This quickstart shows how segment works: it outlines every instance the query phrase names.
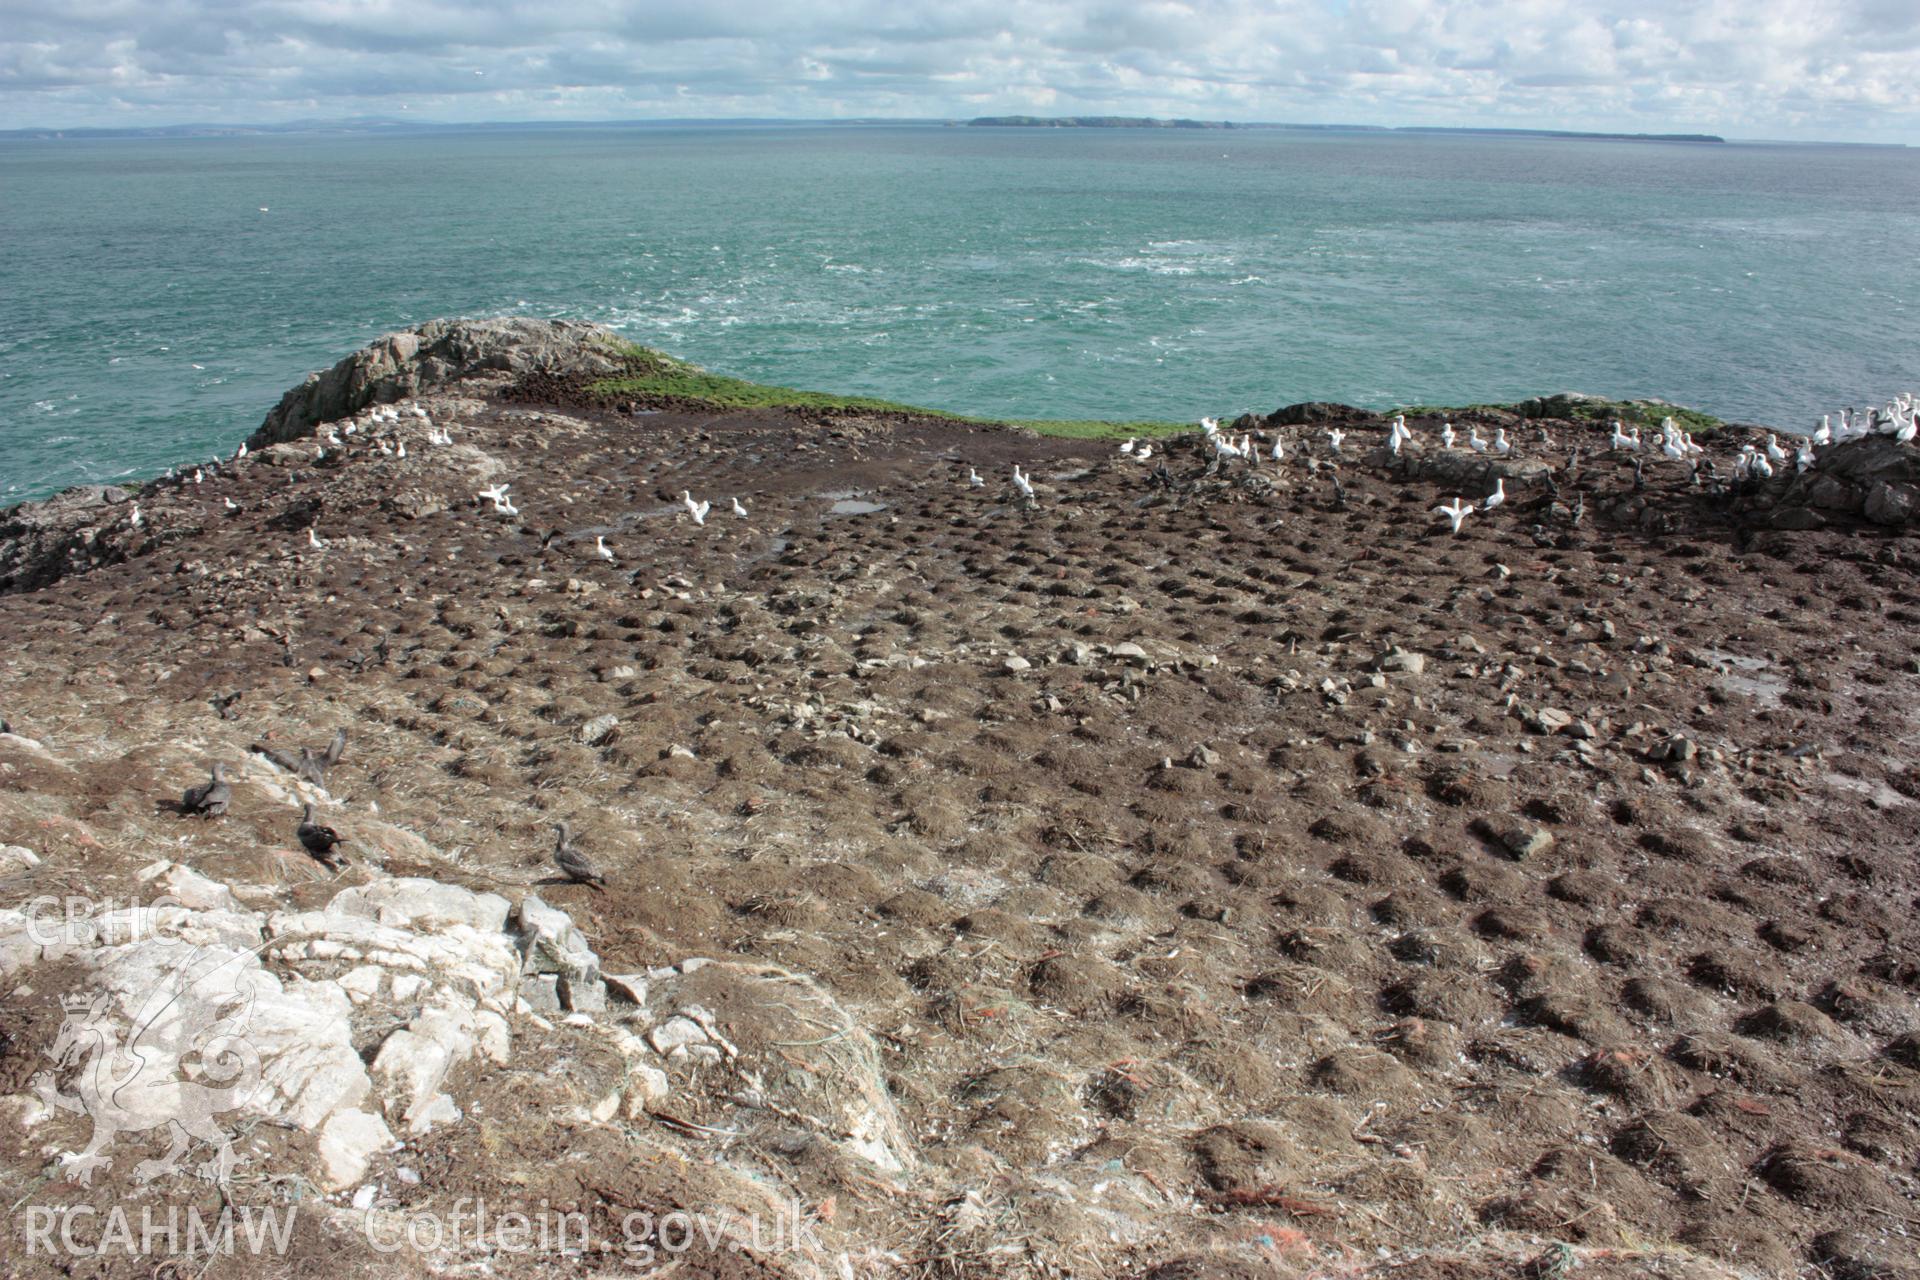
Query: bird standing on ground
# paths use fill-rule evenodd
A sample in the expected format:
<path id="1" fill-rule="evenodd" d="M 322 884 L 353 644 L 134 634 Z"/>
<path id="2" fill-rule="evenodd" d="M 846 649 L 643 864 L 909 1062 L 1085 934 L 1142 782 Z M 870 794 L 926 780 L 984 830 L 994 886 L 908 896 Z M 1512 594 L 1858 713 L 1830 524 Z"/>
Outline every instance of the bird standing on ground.
<path id="1" fill-rule="evenodd" d="M 342 843 L 342 837 L 333 828 L 314 822 L 314 805 L 309 803 L 305 805 L 302 819 L 296 830 L 296 836 L 303 848 L 317 861 L 337 873 L 348 865 L 345 856 L 337 851 L 337 846 Z"/>
<path id="2" fill-rule="evenodd" d="M 1496 481 L 1496 490 L 1484 499 L 1482 505 L 1482 511 L 1490 511 L 1504 503 L 1506 499 L 1504 491 L 1504 477 L 1498 477 Z"/>
<path id="3" fill-rule="evenodd" d="M 610 562 L 615 559 L 614 551 L 605 544 L 603 535 L 596 535 L 596 554 L 602 560 Z"/>
<path id="4" fill-rule="evenodd" d="M 978 473 L 976 469 L 970 466 L 968 474 L 968 483 L 970 488 L 979 488 L 984 487 L 985 481 Z"/>
<path id="5" fill-rule="evenodd" d="M 736 497 L 731 500 L 731 509 L 734 516 L 741 518 L 746 518 L 749 513 Z"/>
<path id="6" fill-rule="evenodd" d="M 1506 435 L 1505 426 L 1497 426 L 1496 435 L 1491 447 L 1494 455 L 1504 457 L 1510 455 L 1512 451 L 1512 445 Z"/>
<path id="7" fill-rule="evenodd" d="M 705 519 L 711 508 L 711 502 L 703 500 L 696 503 L 689 490 L 683 490 L 683 503 L 696 525 L 704 526 Z"/>
<path id="8" fill-rule="evenodd" d="M 1035 497 L 1034 489 L 1029 478 L 1021 472 L 1020 466 L 1016 463 L 1013 468 L 1013 483 L 1024 498 L 1030 501 Z"/>
<path id="9" fill-rule="evenodd" d="M 1457 439 L 1457 435 L 1450 420 L 1444 422 L 1440 435 L 1444 447 L 1450 449 L 1454 448 Z"/>
<path id="10" fill-rule="evenodd" d="M 573 843 L 569 825 L 563 821 L 555 824 L 556 844 L 552 857 L 555 863 L 571 882 L 587 884 L 596 888 L 603 888 L 606 882 L 604 877 L 595 870 L 586 855 Z"/>
<path id="11" fill-rule="evenodd" d="M 231 789 L 224 776 L 224 765 L 218 761 L 211 765 L 209 781 L 203 785 L 189 788 L 182 795 L 182 809 L 189 813 L 204 817 L 216 817 L 225 815 L 231 798 Z"/>

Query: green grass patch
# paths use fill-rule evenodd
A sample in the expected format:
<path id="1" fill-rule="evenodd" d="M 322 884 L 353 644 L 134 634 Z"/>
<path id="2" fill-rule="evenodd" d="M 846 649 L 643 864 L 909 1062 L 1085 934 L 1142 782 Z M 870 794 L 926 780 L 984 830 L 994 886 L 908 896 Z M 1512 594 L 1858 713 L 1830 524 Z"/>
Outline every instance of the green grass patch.
<path id="1" fill-rule="evenodd" d="M 614 348 L 625 367 L 621 373 L 590 385 L 595 395 L 632 397 L 696 403 L 717 408 L 796 408 L 843 412 L 865 412 L 912 415 L 970 425 L 1009 425 L 1031 429 L 1041 434 L 1077 438 L 1122 438 L 1130 436 L 1159 436 L 1197 429 L 1196 423 L 1164 421 L 1122 421 L 1079 419 L 997 419 L 960 414 L 871 397 L 850 396 L 763 384 L 711 372 L 648 347 L 621 342 Z"/>
<path id="2" fill-rule="evenodd" d="M 969 425 L 1005 425 L 1025 428 L 1050 436 L 1095 439 L 1168 436 L 1197 429 L 1197 423 L 1162 420 L 1036 419 L 1002 419 L 965 415 L 872 397 L 850 396 L 763 384 L 715 373 L 657 350 L 615 339 L 608 346 L 624 367 L 620 373 L 592 384 L 588 390 L 597 395 L 697 405 L 714 408 L 787 408 L 908 415 Z M 1656 401 L 1616 401 L 1555 396 L 1502 405 L 1406 406 L 1398 411 L 1414 417 L 1501 411 L 1532 418 L 1551 417 L 1604 424 L 1616 418 L 1630 425 L 1657 426 L 1664 416 L 1672 416 L 1691 433 L 1709 433 L 1725 424 L 1719 419 L 1693 410 Z"/>

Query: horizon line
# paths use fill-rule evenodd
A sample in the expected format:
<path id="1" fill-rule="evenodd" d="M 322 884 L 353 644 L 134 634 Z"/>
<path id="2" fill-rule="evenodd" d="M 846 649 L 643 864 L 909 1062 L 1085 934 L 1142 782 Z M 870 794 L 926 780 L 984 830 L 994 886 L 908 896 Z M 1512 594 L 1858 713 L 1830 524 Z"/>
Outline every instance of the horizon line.
<path id="1" fill-rule="evenodd" d="M 1388 125 L 1341 122 L 1231 120 L 1202 117 L 1124 117 L 1103 113 L 1099 115 L 1005 116 L 674 116 L 591 119 L 566 118 L 458 121 L 379 115 L 301 118 L 277 122 L 186 121 L 152 125 L 19 126 L 0 129 L 0 139 L 27 138 L 58 140 L 87 135 L 176 135 L 186 132 L 300 133 L 339 130 L 377 131 L 382 129 L 451 130 L 680 126 L 874 126 L 966 126 L 975 120 L 1033 119 L 1039 121 L 1096 119 L 1187 120 L 1242 129 L 1279 129 L 1376 133 L 1479 133 L 1557 137 L 1564 139 L 1674 141 L 1715 137 L 1725 144 L 1912 149 L 1913 144 L 1897 141 L 1731 137 L 1684 131 L 1661 133 L 1506 124 Z"/>

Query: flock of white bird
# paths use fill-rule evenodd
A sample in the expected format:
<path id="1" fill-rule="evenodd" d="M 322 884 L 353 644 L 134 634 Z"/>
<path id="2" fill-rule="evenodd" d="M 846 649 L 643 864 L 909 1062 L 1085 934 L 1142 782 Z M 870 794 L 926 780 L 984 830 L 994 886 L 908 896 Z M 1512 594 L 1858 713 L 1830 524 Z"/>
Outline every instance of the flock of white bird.
<path id="1" fill-rule="evenodd" d="M 1896 444 L 1911 444 L 1916 438 L 1916 420 L 1920 407 L 1910 392 L 1881 407 L 1858 413 L 1850 409 L 1823 416 L 1818 427 L 1789 453 L 1770 432 L 1763 445 L 1744 444 L 1733 465 L 1736 479 L 1765 481 L 1789 465 L 1800 475 L 1816 467 L 1820 448 L 1878 435 L 1890 436 Z M 1698 459 L 1706 450 L 1670 415 L 1647 441 L 1637 426 L 1629 432 L 1619 420 L 1612 421 L 1609 447 L 1615 451 L 1655 453 L 1668 460 L 1688 463 L 1699 483 Z M 1496 458 L 1511 457 L 1516 447 L 1503 424 L 1495 427 L 1492 439 L 1483 438 L 1477 425 L 1468 424 L 1464 441 L 1450 419 L 1444 419 L 1437 435 L 1442 448 L 1451 450 L 1463 444 L 1470 452 Z M 1217 466 L 1239 459 L 1257 467 L 1262 453 L 1251 432 L 1236 437 L 1222 432 L 1216 418 L 1203 417 L 1198 425 Z M 1503 478 L 1496 478 L 1493 491 L 1475 502 L 1459 496 L 1432 510 L 1448 521 L 1450 533 L 1459 534 L 1469 513 L 1492 511 L 1506 501 Z M 1417 438 L 1401 413 L 1390 419 L 1386 448 L 1395 457 Z M 1349 433 L 1334 425 L 1324 431 L 1328 456 L 1336 461 L 1345 458 L 1344 445 Z M 1119 445 L 1119 455 L 1139 462 L 1152 456 L 1151 446 L 1133 438 Z M 1274 462 L 1284 462 L 1287 452 L 1278 432 L 1264 454 Z M 1031 482 L 1015 465 L 1014 483 L 1025 498 L 1033 499 Z M 977 472 L 969 469 L 969 482 L 974 488 L 983 484 Z M 1541 444 L 1553 445 L 1543 428 L 1539 433 Z"/>
<path id="2" fill-rule="evenodd" d="M 1815 468 L 1822 448 L 1884 434 L 1901 446 L 1914 443 L 1920 406 L 1909 392 L 1863 414 L 1850 409 L 1822 416 L 1818 427 L 1789 453 L 1770 432 L 1762 445 L 1744 444 L 1733 465 L 1736 479 L 1765 481 L 1790 464 L 1797 475 Z M 426 424 L 425 442 L 439 448 L 454 444 L 451 428 L 434 424 L 425 408 L 414 404 L 371 406 L 351 419 L 326 426 L 314 456 L 318 462 L 363 434 L 382 455 L 406 459 L 406 444 L 395 429 L 405 421 Z M 1615 451 L 1654 454 L 1667 460 L 1687 463 L 1699 483 L 1698 459 L 1706 450 L 1669 415 L 1650 439 L 1643 440 L 1639 426 L 1629 432 L 1619 420 L 1612 421 L 1608 447 Z M 1263 451 L 1250 431 L 1235 437 L 1222 432 L 1216 418 L 1200 419 L 1204 445 L 1219 467 L 1237 460 L 1258 468 L 1262 455 L 1276 464 L 1287 460 L 1280 432 Z M 1459 534 L 1469 514 L 1492 511 L 1505 502 L 1504 478 L 1497 478 L 1492 492 L 1473 502 L 1460 496 L 1432 510 L 1447 520 L 1450 533 Z M 1471 453 L 1504 459 L 1516 452 L 1504 426 L 1497 426 L 1491 441 L 1482 437 L 1478 426 L 1469 424 L 1464 444 Z M 511 517 L 521 513 L 510 497 L 510 482 L 499 481 L 475 494 L 475 501 L 490 503 L 496 514 Z M 1402 413 L 1390 419 L 1386 448 L 1394 457 L 1417 438 Z M 705 526 L 713 505 L 683 489 L 682 503 L 695 526 Z M 1144 463 L 1155 457 L 1154 445 L 1133 437 L 1117 447 L 1121 457 Z M 1011 476 L 1014 488 L 1028 505 L 1038 502 L 1033 481 L 1016 462 Z M 1349 434 L 1336 425 L 1325 429 L 1327 455 L 1336 461 L 1345 459 L 1344 446 Z M 1448 451 L 1463 443 L 1451 420 L 1444 420 L 1437 437 Z M 192 484 L 203 484 L 209 471 L 218 476 L 225 463 L 217 457 L 191 473 Z M 611 563 L 617 557 L 602 535 L 595 535 L 595 555 Z M 987 483 L 975 468 L 968 467 L 967 486 L 981 489 Z M 746 520 L 750 513 L 737 497 L 729 501 L 733 517 Z M 308 546 L 319 550 L 327 545 L 311 525 L 307 530 Z M 136 502 L 127 517 L 130 527 L 141 528 L 144 518 Z M 236 463 L 248 455 L 248 446 L 242 441 L 229 460 Z M 224 500 L 227 511 L 240 510 L 230 496 Z M 1553 443 L 1542 429 L 1541 443 Z"/>

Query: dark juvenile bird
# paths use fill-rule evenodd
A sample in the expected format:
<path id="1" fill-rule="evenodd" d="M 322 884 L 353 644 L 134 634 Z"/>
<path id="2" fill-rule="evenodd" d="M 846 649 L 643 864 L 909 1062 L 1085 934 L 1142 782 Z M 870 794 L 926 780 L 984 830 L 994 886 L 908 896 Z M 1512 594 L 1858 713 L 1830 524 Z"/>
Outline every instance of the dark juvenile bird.
<path id="1" fill-rule="evenodd" d="M 570 882 L 587 884 L 597 889 L 605 886 L 605 878 L 596 871 L 584 853 L 573 844 L 569 825 L 564 821 L 555 824 L 556 838 L 553 860 Z"/>
<path id="2" fill-rule="evenodd" d="M 314 806 L 310 803 L 305 806 L 303 817 L 296 831 L 297 838 L 309 854 L 328 868 L 337 872 L 344 869 L 347 864 L 345 856 L 335 849 L 342 841 L 342 837 L 331 827 L 314 822 Z"/>
<path id="3" fill-rule="evenodd" d="M 203 785 L 189 788 L 182 795 L 182 807 L 186 812 L 206 817 L 216 817 L 225 815 L 231 798 L 231 789 L 224 776 L 224 764 L 215 761 L 210 768 L 210 780 Z"/>

